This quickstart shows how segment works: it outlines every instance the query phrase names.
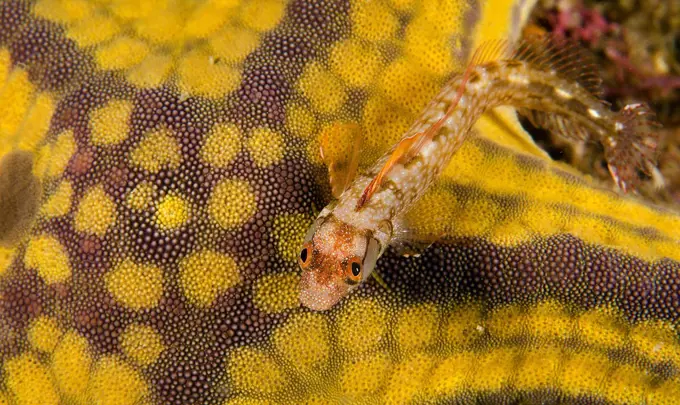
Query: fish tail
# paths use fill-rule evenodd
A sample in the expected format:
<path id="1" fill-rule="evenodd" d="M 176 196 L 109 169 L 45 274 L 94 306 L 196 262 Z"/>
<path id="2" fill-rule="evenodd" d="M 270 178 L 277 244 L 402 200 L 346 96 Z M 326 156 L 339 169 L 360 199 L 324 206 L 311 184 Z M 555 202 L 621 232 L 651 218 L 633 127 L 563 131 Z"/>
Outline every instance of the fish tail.
<path id="1" fill-rule="evenodd" d="M 640 103 L 625 105 L 615 116 L 615 136 L 610 136 L 604 139 L 605 155 L 610 173 L 621 190 L 626 191 L 634 189 L 639 179 L 638 170 L 650 175 L 656 165 L 657 149 L 659 142 L 659 131 L 654 131 L 654 127 L 660 127 L 653 112 L 646 104 Z"/>

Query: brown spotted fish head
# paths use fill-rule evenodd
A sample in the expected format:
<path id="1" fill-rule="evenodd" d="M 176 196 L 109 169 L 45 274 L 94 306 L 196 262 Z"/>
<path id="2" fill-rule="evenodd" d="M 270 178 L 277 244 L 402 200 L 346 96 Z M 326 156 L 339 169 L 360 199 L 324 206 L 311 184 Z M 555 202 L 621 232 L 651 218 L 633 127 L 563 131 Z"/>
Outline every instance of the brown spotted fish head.
<path id="1" fill-rule="evenodd" d="M 370 230 L 360 229 L 337 219 L 331 212 L 326 215 L 322 214 L 310 229 L 301 248 L 298 259 L 299 265 L 302 270 L 302 275 L 300 283 L 300 301 L 302 305 L 313 310 L 321 311 L 329 309 L 369 277 L 382 250 L 380 242 L 375 238 Z"/>

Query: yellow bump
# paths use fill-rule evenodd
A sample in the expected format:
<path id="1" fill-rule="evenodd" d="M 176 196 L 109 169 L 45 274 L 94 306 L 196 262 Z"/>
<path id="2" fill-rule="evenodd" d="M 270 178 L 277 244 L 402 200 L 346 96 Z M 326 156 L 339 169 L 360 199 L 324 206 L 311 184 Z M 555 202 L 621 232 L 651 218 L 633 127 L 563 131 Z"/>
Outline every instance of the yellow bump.
<path id="1" fill-rule="evenodd" d="M 47 369 L 34 354 L 29 353 L 25 353 L 17 357 L 5 361 L 3 366 L 5 383 L 7 388 L 13 395 L 16 405 L 58 405 L 60 401 L 52 382 Z"/>
<path id="2" fill-rule="evenodd" d="M 426 192 L 416 204 L 407 214 L 406 220 L 411 223 L 418 224 L 418 232 L 424 235 L 430 235 L 436 237 L 450 233 L 451 227 L 455 227 L 457 219 L 461 212 L 460 207 L 460 202 L 454 193 L 435 185 Z"/>
<path id="3" fill-rule="evenodd" d="M 215 187 L 209 201 L 209 212 L 213 220 L 223 228 L 228 229 L 232 229 L 248 221 L 255 212 L 257 206 L 254 194 L 250 186 L 247 182 L 239 180 L 224 180 Z"/>
<path id="4" fill-rule="evenodd" d="M 184 258 L 180 263 L 180 275 L 181 285 L 184 293 L 192 304 L 202 307 L 207 307 L 213 304 L 214 300 L 220 295 L 238 283 L 240 278 L 236 262 L 229 256 L 216 252 L 206 250 L 194 253 Z"/>
<path id="5" fill-rule="evenodd" d="M 52 155 L 52 148 L 50 144 L 45 144 L 38 150 L 35 159 L 35 163 L 33 169 L 33 175 L 43 181 L 46 175 L 47 175 L 47 171 L 51 163 Z M 0 155 L 3 153 L 0 151 Z"/>
<path id="6" fill-rule="evenodd" d="M 67 29 L 67 37 L 73 40 L 82 48 L 96 45 L 102 43 L 111 39 L 120 32 L 120 27 L 112 17 L 101 15 L 95 15 L 79 21 L 71 25 Z"/>
<path id="7" fill-rule="evenodd" d="M 646 402 L 647 404 L 662 405 L 677 405 L 677 399 L 680 398 L 680 379 L 676 378 L 667 380 L 650 393 Z"/>
<path id="8" fill-rule="evenodd" d="M 5 248 L 0 246 L 0 277 L 7 271 L 14 260 L 16 252 L 14 248 Z"/>
<path id="9" fill-rule="evenodd" d="M 264 352 L 250 347 L 242 347 L 234 350 L 229 354 L 227 368 L 228 376 L 235 389 L 257 394 L 271 395 L 283 390 L 288 382 L 286 377 L 272 358 Z"/>
<path id="10" fill-rule="evenodd" d="M 589 311 L 580 316 L 577 321 L 579 334 L 581 335 L 582 339 L 591 344 L 604 346 L 606 348 L 617 348 L 622 346 L 625 341 L 628 330 L 628 324 L 619 313 L 615 310 L 604 307 L 600 307 Z"/>
<path id="11" fill-rule="evenodd" d="M 494 224 L 502 211 L 502 207 L 499 206 L 497 202 L 485 196 L 478 196 L 474 197 L 470 196 L 469 200 L 464 205 L 464 212 L 475 212 L 477 215 L 461 215 L 454 229 L 459 236 L 477 236 L 487 234 L 490 229 Z"/>
<path id="12" fill-rule="evenodd" d="M 477 360 L 475 354 L 471 352 L 456 353 L 442 361 L 433 369 L 432 374 L 426 383 L 426 391 L 436 397 L 443 397 L 452 396 L 462 391 L 465 384 L 473 369 L 477 370 Z"/>
<path id="13" fill-rule="evenodd" d="M 128 195 L 126 199 L 126 203 L 128 207 L 132 209 L 141 211 L 146 209 L 150 207 L 153 201 L 154 196 L 156 193 L 156 187 L 152 184 L 145 181 L 138 184 Z"/>
<path id="14" fill-rule="evenodd" d="M 0 405 L 12 405 L 9 398 L 9 394 L 5 392 L 0 392 Z"/>
<path id="15" fill-rule="evenodd" d="M 505 219 L 494 225 L 489 236 L 488 235 L 488 240 L 495 244 L 503 246 L 517 246 L 531 240 L 534 235 L 526 226 L 526 225 L 515 219 L 506 217 Z"/>
<path id="16" fill-rule="evenodd" d="M 77 146 L 75 140 L 72 129 L 68 129 L 60 133 L 57 137 L 52 148 L 50 159 L 48 163 L 47 172 L 48 176 L 53 177 L 62 175 L 75 151 Z"/>
<path id="17" fill-rule="evenodd" d="M 263 276 L 257 279 L 255 287 L 253 300 L 256 307 L 260 310 L 266 313 L 279 313 L 291 309 L 296 308 L 300 306 L 299 297 L 299 290 L 298 286 L 300 278 L 299 274 L 295 273 L 281 273 L 277 274 Z"/>
<path id="18" fill-rule="evenodd" d="M 190 219 L 191 213 L 191 205 L 185 198 L 171 193 L 161 199 L 156 208 L 155 218 L 158 225 L 162 228 L 169 230 L 173 230 L 181 227 Z"/>
<path id="19" fill-rule="evenodd" d="M 527 315 L 528 328 L 531 333 L 540 338 L 551 339 L 565 339 L 571 336 L 573 332 L 574 322 L 568 315 L 563 307 L 558 303 L 554 301 L 544 301 L 530 308 Z"/>
<path id="20" fill-rule="evenodd" d="M 20 149 L 33 152 L 44 139 L 49 128 L 50 122 L 54 112 L 54 101 L 52 95 L 45 93 L 41 93 L 36 96 L 34 104 L 26 120 L 25 120 L 18 139 L 18 146 Z"/>
<path id="21" fill-rule="evenodd" d="M 116 299 L 124 305 L 136 310 L 152 308 L 158 304 L 163 290 L 163 282 L 161 269 L 151 265 L 145 265 L 136 263 L 131 260 L 126 259 L 115 267 L 115 269 L 107 274 L 105 278 L 107 288 Z"/>
<path id="22" fill-rule="evenodd" d="M 351 0 L 351 17 L 353 32 L 357 35 L 365 39 L 376 41 L 384 40 L 395 37 L 397 31 L 399 27 L 399 22 L 397 18 L 386 5 L 379 1 Z"/>
<path id="23" fill-rule="evenodd" d="M 608 383 L 605 390 L 605 397 L 612 402 L 620 404 L 639 404 L 644 403 L 644 398 L 646 393 L 650 388 L 652 382 L 646 371 L 640 370 L 628 364 L 624 364 L 616 369 L 607 379 Z"/>
<path id="24" fill-rule="evenodd" d="M 182 161 L 182 157 L 178 143 L 169 129 L 164 127 L 146 134 L 136 147 L 132 151 L 130 156 L 132 164 L 143 169 L 153 173 L 159 172 L 162 169 L 176 169 Z"/>
<path id="25" fill-rule="evenodd" d="M 160 335 L 152 327 L 138 324 L 130 324 L 120 336 L 120 345 L 123 351 L 132 361 L 141 366 L 147 366 L 153 364 L 158 358 L 164 349 L 164 346 Z"/>
<path id="26" fill-rule="evenodd" d="M 680 365 L 680 346 L 678 343 L 677 332 L 672 324 L 662 321 L 645 321 L 636 325 L 630 332 L 629 338 L 638 353 L 642 353 L 654 362 L 673 361 L 676 365 Z"/>
<path id="27" fill-rule="evenodd" d="M 280 0 L 248 0 L 241 9 L 239 15 L 244 25 L 258 31 L 267 31 L 273 29 L 279 22 L 284 14 L 285 2 Z"/>
<path id="28" fill-rule="evenodd" d="M 117 0 L 110 3 L 110 9 L 118 17 L 129 20 L 138 19 L 148 16 L 155 10 L 164 9 L 167 7 L 167 0 L 149 0 L 141 2 L 137 0 Z"/>
<path id="29" fill-rule="evenodd" d="M 276 351 L 298 372 L 306 376 L 314 376 L 325 371 L 331 352 L 329 337 L 329 327 L 327 319 L 318 313 L 299 313 L 288 318 L 287 322 L 273 332 L 271 340 Z"/>
<path id="30" fill-rule="evenodd" d="M 422 387 L 425 379 L 434 365 L 434 360 L 428 355 L 419 352 L 407 358 L 401 362 L 395 365 L 387 382 L 385 392 L 382 403 L 389 404 L 407 404 L 412 403 L 419 393 L 422 392 Z"/>
<path id="31" fill-rule="evenodd" d="M 414 116 L 396 106 L 380 96 L 373 96 L 367 101 L 363 111 L 363 127 L 366 131 L 365 147 L 372 148 L 382 153 L 398 142 L 413 123 Z"/>
<path id="32" fill-rule="evenodd" d="M 84 0 L 40 0 L 33 6 L 33 13 L 37 16 L 52 21 L 60 23 L 68 23 L 88 18 L 94 7 L 94 5 Z"/>
<path id="33" fill-rule="evenodd" d="M 601 245 L 613 246 L 613 242 L 617 231 L 614 224 L 609 220 L 592 217 L 586 214 L 587 215 L 575 216 L 574 219 L 568 224 L 570 225 L 568 232 L 581 237 L 590 242 Z"/>
<path id="34" fill-rule="evenodd" d="M 248 149 L 253 160 L 258 167 L 266 167 L 280 162 L 284 155 L 284 140 L 282 135 L 278 132 L 265 128 L 259 128 L 254 130 L 248 140 Z"/>
<path id="35" fill-rule="evenodd" d="M 293 136 L 308 139 L 314 134 L 317 126 L 317 121 L 315 116 L 308 108 L 301 104 L 296 102 L 292 102 L 287 106 L 286 117 L 286 126 Z"/>
<path id="36" fill-rule="evenodd" d="M 279 216 L 275 218 L 273 226 L 272 235 L 277 243 L 278 251 L 285 260 L 292 262 L 297 262 L 297 258 L 307 230 L 312 224 L 313 218 L 305 214 L 291 214 Z"/>
<path id="37" fill-rule="evenodd" d="M 311 138 L 307 144 L 305 149 L 305 153 L 307 157 L 312 164 L 319 165 L 324 163 L 321 156 L 320 151 L 320 142 L 318 138 Z"/>
<path id="38" fill-rule="evenodd" d="M 559 348 L 550 346 L 530 349 L 524 352 L 516 373 L 515 386 L 522 391 L 528 391 L 554 388 L 558 379 L 559 366 L 562 358 L 562 354 Z"/>
<path id="39" fill-rule="evenodd" d="M 196 49 L 191 51 L 181 59 L 178 71 L 179 75 L 179 86 L 181 91 L 193 95 L 197 95 L 217 99 L 223 97 L 235 90 L 240 82 L 241 76 L 241 71 L 226 63 L 216 63 L 214 57 L 211 53 L 201 49 Z"/>
<path id="40" fill-rule="evenodd" d="M 137 404 L 148 391 L 148 387 L 146 383 L 138 372 L 115 356 L 105 356 L 96 363 L 88 388 L 91 403 L 95 403 L 99 405 L 132 405 Z"/>
<path id="41" fill-rule="evenodd" d="M 184 32 L 187 37 L 192 38 L 206 38 L 216 33 L 227 21 L 233 14 L 230 10 L 240 2 L 236 1 L 223 2 L 228 4 L 220 4 L 215 1 L 208 1 L 197 6 L 189 16 L 184 27 Z"/>
<path id="42" fill-rule="evenodd" d="M 90 118 L 91 140 L 94 145 L 115 145 L 125 140 L 128 135 L 128 127 L 133 107 L 132 102 L 125 100 L 118 100 L 114 99 L 107 102 L 104 106 L 99 108 L 92 113 Z"/>
<path id="43" fill-rule="evenodd" d="M 442 174 L 442 177 L 453 179 L 462 184 L 472 184 L 479 182 L 478 177 L 485 178 L 492 175 L 488 171 L 496 165 L 491 165 L 490 159 L 490 154 L 486 153 L 483 149 L 473 141 L 463 143 Z"/>
<path id="44" fill-rule="evenodd" d="M 602 393 L 606 382 L 608 372 L 611 367 L 611 362 L 604 356 L 598 353 L 588 352 L 574 354 L 560 367 L 563 371 L 560 379 L 562 388 L 565 392 L 573 396 L 586 395 L 596 395 Z"/>
<path id="45" fill-rule="evenodd" d="M 397 10 L 401 11 L 402 12 L 408 12 L 412 11 L 413 5 L 414 7 L 415 0 L 389 0 L 390 5 Z"/>
<path id="46" fill-rule="evenodd" d="M 454 63 L 452 48 L 449 37 L 441 32 L 436 30 L 429 21 L 422 19 L 415 19 L 407 26 L 405 38 L 404 51 L 415 63 L 420 68 L 425 72 L 438 77 L 442 77 L 461 67 Z"/>
<path id="47" fill-rule="evenodd" d="M 341 81 L 317 62 L 313 62 L 308 64 L 298 82 L 298 88 L 303 95 L 307 98 L 315 110 L 322 113 L 332 113 L 338 111 L 346 101 L 348 96 Z"/>
<path id="48" fill-rule="evenodd" d="M 509 383 L 510 379 L 515 371 L 519 350 L 515 348 L 498 348 L 488 352 L 480 354 L 477 360 L 475 369 L 469 382 L 471 386 L 474 390 L 497 391 Z"/>
<path id="49" fill-rule="evenodd" d="M 240 63 L 257 47 L 260 41 L 260 37 L 258 33 L 238 26 L 229 26 L 218 35 L 213 36 L 210 40 L 210 45 L 216 56 L 221 59 L 224 63 Z"/>
<path id="50" fill-rule="evenodd" d="M 437 81 L 429 77 L 409 60 L 404 58 L 399 58 L 392 62 L 380 75 L 380 88 L 388 99 L 397 105 L 405 109 L 413 114 L 419 113 L 425 106 L 437 93 L 441 86 Z"/>
<path id="51" fill-rule="evenodd" d="M 381 56 L 376 46 L 364 43 L 357 39 L 348 39 L 343 41 L 336 43 L 331 51 L 330 62 L 333 71 L 349 85 L 357 87 L 367 87 L 374 79 L 381 66 Z"/>
<path id="52" fill-rule="evenodd" d="M 56 321 L 53 317 L 45 316 L 44 315 L 32 320 L 32 321 L 28 329 L 28 340 L 32 347 L 43 352 L 52 352 L 57 344 L 62 333 Z"/>
<path id="53" fill-rule="evenodd" d="M 467 305 L 459 307 L 448 316 L 445 324 L 444 335 L 446 343 L 457 349 L 468 347 L 474 343 L 479 337 L 483 335 L 486 330 L 486 326 L 483 320 L 480 308 L 475 305 Z"/>
<path id="54" fill-rule="evenodd" d="M 69 331 L 64 336 L 56 348 L 52 357 L 52 361 L 51 368 L 60 392 L 71 398 L 81 398 L 85 392 L 90 375 L 91 370 L 92 358 L 87 340 L 74 331 Z"/>
<path id="55" fill-rule="evenodd" d="M 389 358 L 384 352 L 358 359 L 348 359 L 341 367 L 339 378 L 339 386 L 343 394 L 353 398 L 364 398 L 369 395 L 374 394 L 381 386 L 391 365 Z"/>
<path id="56" fill-rule="evenodd" d="M 162 85 L 169 77 L 172 71 L 174 61 L 171 56 L 161 52 L 157 52 L 149 55 L 138 65 L 129 70 L 126 77 L 134 85 L 141 88 L 153 88 Z"/>
<path id="57" fill-rule="evenodd" d="M 456 33 L 461 34 L 462 30 L 467 27 L 464 24 L 464 18 L 468 12 L 467 8 L 469 7 L 467 2 L 454 2 L 433 0 L 423 1 L 422 8 L 418 11 L 421 15 L 433 29 L 443 35 Z M 497 25 L 490 28 L 497 36 L 501 32 Z M 509 10 L 506 15 L 504 10 L 501 18 L 507 18 L 506 16 L 511 15 Z M 488 39 L 494 39 L 497 37 L 491 37 Z"/>
<path id="58" fill-rule="evenodd" d="M 57 239 L 48 235 L 44 234 L 33 238 L 29 241 L 24 258 L 25 267 L 36 269 L 41 278 L 48 284 L 63 282 L 71 276 L 71 269 L 68 256 L 64 248 Z"/>
<path id="59" fill-rule="evenodd" d="M 489 332 L 492 336 L 503 339 L 508 339 L 522 335 L 527 333 L 528 331 L 526 319 L 519 305 L 508 305 L 494 309 L 494 310 L 487 322 Z"/>
<path id="60" fill-rule="evenodd" d="M 0 82 L 4 85 L 9 75 L 12 68 L 12 61 L 10 53 L 8 49 L 3 47 L 4 48 L 0 48 Z"/>
<path id="61" fill-rule="evenodd" d="M 400 311 L 396 325 L 395 334 L 395 338 L 400 347 L 401 351 L 406 354 L 423 348 L 433 343 L 437 330 L 439 317 L 436 307 L 432 305 L 424 304 L 417 306 L 409 307 Z"/>
<path id="62" fill-rule="evenodd" d="M 127 69 L 139 64 L 143 61 L 150 51 L 148 45 L 143 41 L 139 39 L 125 36 L 122 36 L 105 45 L 97 49 L 95 56 L 98 64 L 105 70 L 110 70 Z"/>
<path id="63" fill-rule="evenodd" d="M 81 233 L 88 233 L 103 236 L 110 227 L 113 226 L 116 220 L 116 205 L 110 196 L 106 193 L 101 185 L 97 185 L 86 191 L 79 204 L 74 219 L 74 228 Z"/>
<path id="64" fill-rule="evenodd" d="M 260 399 L 250 398 L 241 397 L 243 398 L 236 398 L 228 400 L 221 405 L 272 405 L 276 404 L 272 401 Z"/>
<path id="65" fill-rule="evenodd" d="M 139 20 L 134 25 L 135 31 L 140 37 L 152 43 L 161 45 L 166 44 L 170 44 L 178 39 L 181 35 L 181 30 L 177 27 L 181 27 L 183 23 L 181 14 L 175 11 L 165 10 L 158 10 L 147 17 Z"/>
<path id="66" fill-rule="evenodd" d="M 24 69 L 15 68 L 10 75 L 8 79 L 0 89 L 0 139 L 5 139 L 16 132 L 20 125 L 24 120 L 31 103 L 35 89 L 28 76 L 28 73 Z"/>
<path id="67" fill-rule="evenodd" d="M 70 181 L 64 179 L 57 187 L 53 194 L 50 195 L 47 200 L 41 208 L 41 213 L 47 218 L 51 218 L 66 215 L 70 210 L 73 191 Z"/>
<path id="68" fill-rule="evenodd" d="M 387 330 L 388 315 L 385 309 L 379 302 L 374 299 L 356 299 L 352 300 L 343 307 L 337 318 L 337 337 L 340 348 L 354 355 L 364 353 L 373 349 L 382 341 Z"/>
<path id="69" fill-rule="evenodd" d="M 241 134 L 237 126 L 233 124 L 217 123 L 211 130 L 207 136 L 201 151 L 201 158 L 207 163 L 215 167 L 224 168 L 234 159 L 241 149 Z"/>
<path id="70" fill-rule="evenodd" d="M 523 212 L 522 221 L 530 231 L 544 237 L 549 236 L 566 231 L 568 222 L 570 221 L 570 214 L 565 210 L 549 205 L 536 202 L 532 202 Z"/>

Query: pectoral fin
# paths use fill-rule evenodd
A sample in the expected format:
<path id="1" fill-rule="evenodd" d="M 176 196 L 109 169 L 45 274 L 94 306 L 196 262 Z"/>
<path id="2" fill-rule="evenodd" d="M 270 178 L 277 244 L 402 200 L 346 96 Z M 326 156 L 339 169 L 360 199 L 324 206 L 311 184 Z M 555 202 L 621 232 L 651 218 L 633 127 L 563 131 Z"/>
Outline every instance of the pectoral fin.
<path id="1" fill-rule="evenodd" d="M 320 140 L 321 156 L 328 168 L 329 172 L 329 180 L 333 197 L 337 199 L 350 185 L 356 176 L 359 162 L 359 154 L 362 141 L 361 131 L 359 125 L 352 123 L 337 122 L 322 132 Z"/>

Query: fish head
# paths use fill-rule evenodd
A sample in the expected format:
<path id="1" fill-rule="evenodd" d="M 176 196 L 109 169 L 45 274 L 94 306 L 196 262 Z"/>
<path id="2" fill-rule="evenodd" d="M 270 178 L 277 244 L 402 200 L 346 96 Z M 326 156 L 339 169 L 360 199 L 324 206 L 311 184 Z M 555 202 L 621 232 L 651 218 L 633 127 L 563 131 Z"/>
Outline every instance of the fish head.
<path id="1" fill-rule="evenodd" d="M 369 277 L 382 250 L 380 242 L 375 238 L 370 230 L 361 229 L 341 221 L 331 214 L 319 217 L 310 229 L 300 250 L 298 261 L 302 274 L 300 285 L 300 301 L 303 306 L 319 311 L 327 310 L 331 308 Z"/>

